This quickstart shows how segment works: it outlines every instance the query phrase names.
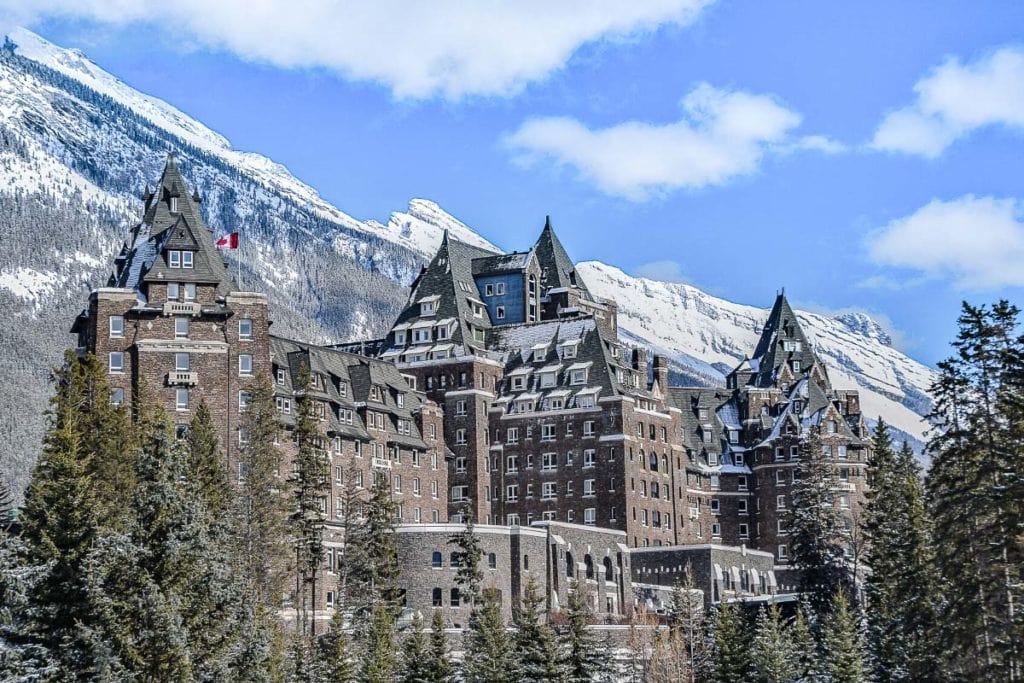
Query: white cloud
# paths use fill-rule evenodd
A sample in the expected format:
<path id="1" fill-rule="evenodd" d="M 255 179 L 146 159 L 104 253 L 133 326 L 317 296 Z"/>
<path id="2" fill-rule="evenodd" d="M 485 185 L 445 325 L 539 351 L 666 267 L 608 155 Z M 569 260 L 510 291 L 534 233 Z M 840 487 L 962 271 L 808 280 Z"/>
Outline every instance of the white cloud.
<path id="1" fill-rule="evenodd" d="M 794 140 L 789 133 L 801 123 L 801 116 L 767 95 L 717 89 L 706 83 L 701 83 L 682 99 L 683 117 L 678 121 L 666 124 L 630 121 L 602 129 L 592 129 L 575 119 L 566 116 L 529 119 L 504 140 L 520 164 L 529 166 L 544 158 L 575 168 L 581 176 L 597 185 L 603 192 L 639 201 L 677 189 L 720 185 L 736 177 L 755 172 L 768 152 L 784 153 L 809 148 L 837 151 L 839 144 L 818 135 Z"/>
<path id="2" fill-rule="evenodd" d="M 985 289 L 1024 285 L 1024 204 L 1018 200 L 967 195 L 950 201 L 934 200 L 908 216 L 893 221 L 869 238 L 868 249 L 873 262 L 882 265 L 913 269 L 932 277 L 951 276 L 958 287 L 965 289 Z M 893 281 L 885 275 L 864 285 L 884 287 L 891 285 Z"/>
<path id="3" fill-rule="evenodd" d="M 169 4 L 138 0 L 5 0 L 0 11 L 0 27 L 16 22 L 27 25 L 53 17 L 111 25 L 148 24 L 146 30 L 164 31 L 211 48 L 227 50 L 243 58 L 285 67 L 326 67 L 348 78 L 383 83 L 399 98 L 427 98 L 440 95 L 453 100 L 469 95 L 512 95 L 563 66 L 580 46 L 597 41 L 627 38 L 668 25 L 688 25 L 711 0 L 646 0 L 635 2 L 612 0 L 491 0 L 486 2 L 377 0 L 370 2 L 322 0 L 180 0 Z"/>
<path id="4" fill-rule="evenodd" d="M 871 143 L 875 149 L 912 154 L 935 158 L 958 139 L 983 126 L 1000 125 L 1024 131 L 1024 47 L 1006 47 L 972 63 L 964 64 L 952 57 L 914 85 L 917 101 L 910 106 L 890 112 L 880 124 Z"/>
<path id="5" fill-rule="evenodd" d="M 681 266 L 678 262 L 670 260 L 660 260 L 639 265 L 634 270 L 634 275 L 638 277 L 664 282 L 681 283 L 688 283 L 689 279 L 684 276 Z"/>

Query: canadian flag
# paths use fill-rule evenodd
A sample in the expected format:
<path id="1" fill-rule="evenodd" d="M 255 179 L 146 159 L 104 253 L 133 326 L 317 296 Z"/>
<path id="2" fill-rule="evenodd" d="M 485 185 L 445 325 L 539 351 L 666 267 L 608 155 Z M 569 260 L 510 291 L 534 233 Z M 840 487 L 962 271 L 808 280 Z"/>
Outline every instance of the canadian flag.
<path id="1" fill-rule="evenodd" d="M 221 238 L 216 243 L 216 247 L 219 249 L 237 249 L 239 242 L 239 232 L 233 232 Z"/>

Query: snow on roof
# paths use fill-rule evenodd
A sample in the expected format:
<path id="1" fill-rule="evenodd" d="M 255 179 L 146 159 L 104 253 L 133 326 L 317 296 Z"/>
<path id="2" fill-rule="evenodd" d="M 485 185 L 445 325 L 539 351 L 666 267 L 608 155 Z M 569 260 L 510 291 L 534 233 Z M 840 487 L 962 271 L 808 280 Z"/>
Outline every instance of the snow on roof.
<path id="1" fill-rule="evenodd" d="M 543 367 L 538 370 L 538 372 L 543 373 L 556 373 L 561 370 L 561 364 L 552 364 Z"/>
<path id="2" fill-rule="evenodd" d="M 592 361 L 581 362 L 575 363 L 571 365 L 567 368 L 567 371 L 570 372 L 577 370 L 582 370 L 589 369 L 593 365 Z"/>

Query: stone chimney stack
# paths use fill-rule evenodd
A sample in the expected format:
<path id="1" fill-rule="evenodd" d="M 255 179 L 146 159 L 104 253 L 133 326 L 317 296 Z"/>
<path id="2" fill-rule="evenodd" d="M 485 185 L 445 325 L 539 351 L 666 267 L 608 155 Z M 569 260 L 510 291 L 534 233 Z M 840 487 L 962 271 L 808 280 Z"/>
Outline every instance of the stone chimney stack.
<path id="1" fill-rule="evenodd" d="M 633 349 L 632 356 L 632 363 L 633 369 L 643 373 L 646 378 L 647 366 L 647 349 L 642 347 L 637 347 Z"/>
<path id="2" fill-rule="evenodd" d="M 653 379 L 655 384 L 663 396 L 667 393 L 669 378 L 669 371 L 668 360 L 662 355 L 655 354 L 653 358 Z"/>

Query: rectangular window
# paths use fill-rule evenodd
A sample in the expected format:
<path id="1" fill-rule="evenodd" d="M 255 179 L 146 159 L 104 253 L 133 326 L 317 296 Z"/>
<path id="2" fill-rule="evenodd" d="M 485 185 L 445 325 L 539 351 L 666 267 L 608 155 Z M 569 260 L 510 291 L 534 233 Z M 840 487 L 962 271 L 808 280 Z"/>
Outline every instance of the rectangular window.
<path id="1" fill-rule="evenodd" d="M 185 372 L 190 370 L 190 353 L 175 353 L 175 371 Z"/>
<path id="2" fill-rule="evenodd" d="M 570 383 L 573 385 L 578 385 L 585 384 L 587 380 L 587 374 L 586 370 L 581 369 L 579 370 L 573 370 L 571 374 Z"/>
<path id="3" fill-rule="evenodd" d="M 786 510 L 786 504 L 785 495 L 777 495 L 777 505 L 776 510 Z"/>
<path id="4" fill-rule="evenodd" d="M 466 466 L 467 460 L 464 456 L 460 456 L 455 458 L 455 472 L 460 474 L 466 472 Z"/>
<path id="5" fill-rule="evenodd" d="M 458 416 L 464 416 L 467 414 L 466 405 L 466 400 L 460 400 L 456 402 L 456 407 L 455 414 Z"/>
<path id="6" fill-rule="evenodd" d="M 252 340 L 252 332 L 253 328 L 251 319 L 240 319 L 238 328 L 239 332 L 239 340 Z"/>
<path id="7" fill-rule="evenodd" d="M 787 545 L 778 545 L 778 551 L 777 556 L 779 560 L 784 560 L 788 558 L 787 549 Z"/>
<path id="8" fill-rule="evenodd" d="M 460 428 L 456 432 L 456 445 L 466 445 L 466 436 L 465 429 Z"/>
<path id="9" fill-rule="evenodd" d="M 191 269 L 193 268 L 193 261 L 194 253 L 191 251 L 183 251 L 181 254 L 181 262 L 182 268 Z"/>
<path id="10" fill-rule="evenodd" d="M 109 352 L 109 371 L 112 373 L 122 373 L 124 369 L 123 362 L 123 352 Z"/>
<path id="11" fill-rule="evenodd" d="M 514 455 L 509 455 L 506 459 L 506 473 L 518 473 L 518 456 Z"/>
<path id="12" fill-rule="evenodd" d="M 240 354 L 238 358 L 239 368 L 239 374 L 242 376 L 251 376 L 253 372 L 252 359 L 252 354 Z"/>
<path id="13" fill-rule="evenodd" d="M 517 501 L 518 497 L 518 485 L 514 484 L 506 485 L 506 501 L 511 502 Z"/>
<path id="14" fill-rule="evenodd" d="M 557 484 L 554 482 L 544 482 L 542 485 L 542 499 L 548 500 L 556 498 L 557 493 Z"/>
<path id="15" fill-rule="evenodd" d="M 500 282 L 495 284 L 495 291 L 496 295 L 505 295 L 505 282 Z"/>
<path id="16" fill-rule="evenodd" d="M 594 467 L 596 463 L 596 457 L 595 450 L 591 449 L 587 449 L 583 451 L 583 467 L 586 468 Z"/>
<path id="17" fill-rule="evenodd" d="M 583 481 L 583 496 L 591 496 L 595 495 L 595 479 L 588 479 Z"/>
<path id="18" fill-rule="evenodd" d="M 596 508 L 586 508 L 584 511 L 584 524 L 589 525 L 595 525 L 596 521 Z"/>
<path id="19" fill-rule="evenodd" d="M 555 424 L 542 424 L 542 428 L 541 441 L 553 441 L 555 438 Z"/>
<path id="20" fill-rule="evenodd" d="M 109 337 L 114 338 L 124 338 L 124 316 L 111 316 L 109 319 Z"/>
<path id="21" fill-rule="evenodd" d="M 167 299 L 170 301 L 177 301 L 180 295 L 179 290 L 179 283 L 167 283 Z"/>
<path id="22" fill-rule="evenodd" d="M 181 267 L 181 252 L 177 250 L 170 250 L 168 253 L 168 267 L 176 269 Z"/>
<path id="23" fill-rule="evenodd" d="M 248 409 L 251 398 L 250 392 L 244 391 L 238 391 L 238 403 L 239 411 L 243 412 Z"/>
<path id="24" fill-rule="evenodd" d="M 123 405 L 125 393 L 123 388 L 113 388 L 111 391 L 111 404 L 115 406 L 119 406 Z"/>
<path id="25" fill-rule="evenodd" d="M 506 317 L 505 310 L 505 305 L 500 305 L 496 307 L 496 319 L 503 319 Z"/>
<path id="26" fill-rule="evenodd" d="M 747 476 L 739 476 L 737 482 L 737 486 L 738 490 L 743 491 L 747 490 Z"/>
<path id="27" fill-rule="evenodd" d="M 184 301 L 196 301 L 196 285 L 193 283 L 187 283 L 183 285 L 184 289 Z"/>
<path id="28" fill-rule="evenodd" d="M 175 338 L 187 338 L 189 335 L 189 319 L 184 317 L 175 317 Z"/>
<path id="29" fill-rule="evenodd" d="M 594 425 L 594 421 L 585 421 L 583 425 L 583 436 L 587 437 L 591 437 L 595 435 Z"/>
<path id="30" fill-rule="evenodd" d="M 512 427 L 507 429 L 507 440 L 506 438 L 508 444 L 517 444 L 519 440 L 518 432 L 518 428 Z"/>
<path id="31" fill-rule="evenodd" d="M 712 524 L 712 537 L 721 537 L 721 524 L 716 522 Z"/>
<path id="32" fill-rule="evenodd" d="M 189 390 L 186 388 L 176 388 L 176 410 L 183 411 L 189 409 Z"/>
<path id="33" fill-rule="evenodd" d="M 739 531 L 739 535 L 741 539 L 749 539 L 749 527 L 747 523 L 742 523 L 738 525 Z"/>

